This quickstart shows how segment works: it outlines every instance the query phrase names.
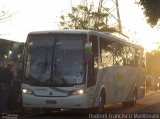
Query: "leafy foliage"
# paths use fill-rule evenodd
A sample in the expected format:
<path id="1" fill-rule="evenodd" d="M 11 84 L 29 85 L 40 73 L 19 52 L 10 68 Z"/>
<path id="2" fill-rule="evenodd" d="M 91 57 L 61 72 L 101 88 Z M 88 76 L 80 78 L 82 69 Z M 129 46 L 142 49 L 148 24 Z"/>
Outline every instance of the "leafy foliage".
<path id="1" fill-rule="evenodd" d="M 149 53 L 146 53 L 146 63 L 148 75 L 149 74 L 159 77 L 157 76 L 160 76 L 160 50 L 156 50 Z"/>
<path id="2" fill-rule="evenodd" d="M 142 8 L 146 17 L 147 17 L 147 21 L 153 28 L 156 24 L 157 26 L 158 21 L 160 18 L 160 0 L 141 0 L 137 3 L 139 4 L 144 7 Z"/>
<path id="3" fill-rule="evenodd" d="M 77 5 L 79 6 L 74 7 L 73 6 L 70 14 L 69 12 L 67 16 L 63 15 L 60 16 L 60 19 L 59 26 L 64 29 L 83 29 L 93 30 L 104 31 L 108 31 L 112 32 L 116 31 L 115 28 L 108 28 L 107 23 L 108 16 L 108 12 L 103 8 L 102 4 L 103 0 L 100 0 L 99 5 L 100 6 L 96 9 L 95 9 L 93 4 L 88 5 L 82 4 Z"/>
<path id="4" fill-rule="evenodd" d="M 6 5 L 0 0 L 0 22 L 9 18 L 13 15 L 7 10 L 6 9 L 4 6 Z"/>
<path id="5" fill-rule="evenodd" d="M 5 11 L 3 7 L 2 9 L 1 0 L 0 3 L 0 22 L 1 22 L 11 17 L 13 15 L 10 13 L 6 10 Z M 0 35 L 2 35 L 1 32 Z"/>
<path id="6" fill-rule="evenodd" d="M 0 11 L 0 21 L 7 19 L 12 16 L 10 15 L 12 14 L 10 14 L 6 11 L 2 11 L 4 10 Z"/>

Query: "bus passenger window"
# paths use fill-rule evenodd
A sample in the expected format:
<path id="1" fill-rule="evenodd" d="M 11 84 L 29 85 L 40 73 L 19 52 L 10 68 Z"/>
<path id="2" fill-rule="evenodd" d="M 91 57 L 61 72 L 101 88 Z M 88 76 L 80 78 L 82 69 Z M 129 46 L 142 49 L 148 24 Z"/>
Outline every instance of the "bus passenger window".
<path id="1" fill-rule="evenodd" d="M 99 65 L 105 66 L 109 66 L 113 65 L 114 57 L 114 42 L 107 39 L 101 38 L 100 39 L 100 50 L 101 64 Z"/>
<path id="2" fill-rule="evenodd" d="M 141 54 L 141 50 L 136 50 L 135 53 L 135 65 L 136 67 L 140 67 L 140 60 Z"/>

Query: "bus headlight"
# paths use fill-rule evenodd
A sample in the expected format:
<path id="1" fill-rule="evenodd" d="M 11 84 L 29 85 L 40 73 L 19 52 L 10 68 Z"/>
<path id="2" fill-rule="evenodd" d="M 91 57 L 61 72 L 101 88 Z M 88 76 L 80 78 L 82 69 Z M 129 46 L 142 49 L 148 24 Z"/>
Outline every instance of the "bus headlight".
<path id="1" fill-rule="evenodd" d="M 82 95 L 86 92 L 85 91 L 84 89 L 77 89 L 79 90 L 75 90 L 70 93 L 70 95 Z"/>
<path id="2" fill-rule="evenodd" d="M 158 89 L 160 86 L 160 84 L 158 82 L 157 85 Z"/>
<path id="3" fill-rule="evenodd" d="M 32 95 L 34 95 L 33 91 L 29 89 L 24 89 L 26 88 L 22 89 L 22 93 Z"/>

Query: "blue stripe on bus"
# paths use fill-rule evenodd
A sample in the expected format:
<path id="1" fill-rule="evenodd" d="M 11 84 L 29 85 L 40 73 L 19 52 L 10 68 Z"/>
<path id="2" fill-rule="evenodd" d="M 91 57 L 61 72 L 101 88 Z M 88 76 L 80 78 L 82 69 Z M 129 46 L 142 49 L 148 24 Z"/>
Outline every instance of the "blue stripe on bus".
<path id="1" fill-rule="evenodd" d="M 66 93 L 70 93 L 70 91 L 64 90 L 59 88 L 53 87 L 49 87 L 52 89 L 58 92 Z"/>

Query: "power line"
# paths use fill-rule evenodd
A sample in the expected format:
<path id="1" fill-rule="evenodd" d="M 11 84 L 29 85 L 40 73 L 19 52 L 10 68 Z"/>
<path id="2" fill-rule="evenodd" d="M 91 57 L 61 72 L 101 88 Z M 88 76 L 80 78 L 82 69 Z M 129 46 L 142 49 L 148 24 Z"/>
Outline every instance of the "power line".
<path id="1" fill-rule="evenodd" d="M 122 33 L 122 28 L 121 21 L 120 17 L 119 8 L 118 0 L 104 0 L 103 2 L 103 6 L 106 8 L 104 8 L 108 13 L 108 19 L 109 17 L 108 22 L 109 26 L 116 28 L 116 30 L 120 33 Z"/>

